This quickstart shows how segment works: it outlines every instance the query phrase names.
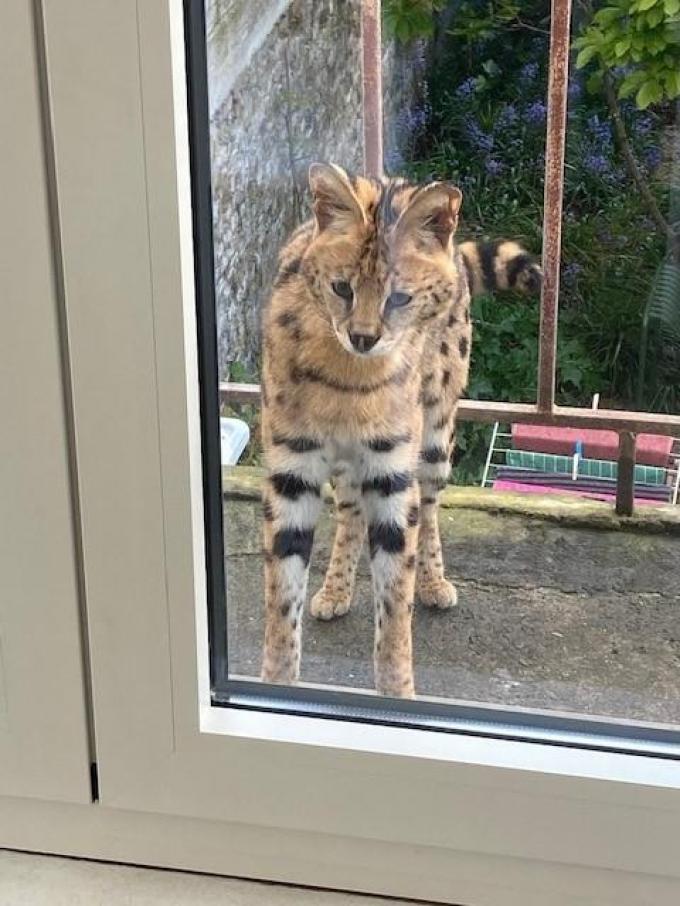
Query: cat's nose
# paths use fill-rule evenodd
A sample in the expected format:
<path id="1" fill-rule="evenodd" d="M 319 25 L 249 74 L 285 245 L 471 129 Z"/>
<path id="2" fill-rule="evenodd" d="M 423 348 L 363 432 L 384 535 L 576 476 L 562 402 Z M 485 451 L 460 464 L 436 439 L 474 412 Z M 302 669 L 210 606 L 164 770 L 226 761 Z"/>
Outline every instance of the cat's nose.
<path id="1" fill-rule="evenodd" d="M 356 333 L 350 333 L 349 338 L 352 345 L 357 351 L 363 353 L 367 352 L 375 346 L 379 339 L 379 336 Z"/>

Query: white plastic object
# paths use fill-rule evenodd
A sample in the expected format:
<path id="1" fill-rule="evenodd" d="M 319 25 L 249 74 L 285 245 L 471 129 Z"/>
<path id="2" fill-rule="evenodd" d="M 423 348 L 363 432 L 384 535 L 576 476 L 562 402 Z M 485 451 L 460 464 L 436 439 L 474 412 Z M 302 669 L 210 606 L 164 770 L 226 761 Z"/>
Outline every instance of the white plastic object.
<path id="1" fill-rule="evenodd" d="M 250 439 L 250 430 L 248 424 L 243 420 L 232 418 L 220 418 L 221 450 L 221 460 L 223 465 L 235 465 L 245 449 Z"/>

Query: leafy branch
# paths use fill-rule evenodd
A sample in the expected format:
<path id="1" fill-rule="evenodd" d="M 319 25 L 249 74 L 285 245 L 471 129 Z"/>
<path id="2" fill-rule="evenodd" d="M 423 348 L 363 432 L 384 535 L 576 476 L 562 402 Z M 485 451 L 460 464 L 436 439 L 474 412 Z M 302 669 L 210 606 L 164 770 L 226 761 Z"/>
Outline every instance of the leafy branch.
<path id="1" fill-rule="evenodd" d="M 575 65 L 581 69 L 593 64 L 594 69 L 588 81 L 591 92 L 601 89 L 612 117 L 615 132 L 628 172 L 661 235 L 668 241 L 670 252 L 676 260 L 680 257 L 680 237 L 674 227 L 661 212 L 656 199 L 633 153 L 618 102 L 635 94 L 635 103 L 640 110 L 650 105 L 673 100 L 680 95 L 680 0 L 619 0 L 593 14 L 589 0 L 583 0 L 581 6 L 590 17 L 589 23 L 572 45 L 579 51 Z M 614 72 L 623 74 L 617 82 Z"/>

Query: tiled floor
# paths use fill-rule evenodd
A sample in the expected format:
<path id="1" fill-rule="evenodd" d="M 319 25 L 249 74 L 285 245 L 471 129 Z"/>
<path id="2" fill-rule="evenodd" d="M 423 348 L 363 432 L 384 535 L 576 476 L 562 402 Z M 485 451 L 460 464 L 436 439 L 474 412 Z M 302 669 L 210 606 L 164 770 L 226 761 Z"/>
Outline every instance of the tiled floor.
<path id="1" fill-rule="evenodd" d="M 131 867 L 29 854 L 0 850 L 0 906 L 399 906 L 400 901 L 295 888 L 178 872 Z"/>

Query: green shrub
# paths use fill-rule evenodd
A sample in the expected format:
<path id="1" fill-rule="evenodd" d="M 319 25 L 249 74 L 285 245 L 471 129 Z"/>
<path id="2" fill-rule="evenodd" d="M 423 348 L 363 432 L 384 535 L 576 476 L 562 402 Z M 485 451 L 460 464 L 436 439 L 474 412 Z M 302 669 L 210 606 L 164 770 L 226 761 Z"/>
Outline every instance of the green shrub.
<path id="1" fill-rule="evenodd" d="M 589 405 L 595 392 L 601 393 L 601 406 L 633 407 L 637 397 L 643 406 L 672 411 L 680 406 L 680 377 L 676 358 L 661 355 L 661 332 L 643 330 L 643 319 L 658 270 L 666 254 L 666 242 L 634 184 L 615 137 L 607 101 L 587 73 L 574 72 L 569 82 L 569 109 L 564 195 L 563 247 L 558 348 L 557 399 L 562 404 Z M 540 254 L 542 233 L 548 49 L 549 3 L 532 0 L 520 6 L 503 2 L 450 4 L 445 21 L 435 32 L 435 49 L 428 76 L 428 120 L 407 168 L 413 177 L 450 179 L 463 188 L 463 234 L 515 238 Z M 475 327 L 469 395 L 474 398 L 525 401 L 535 400 L 539 303 L 500 294 L 494 299 L 477 300 L 473 308 Z M 625 99 L 619 106 L 630 149 L 659 208 L 667 207 L 668 169 L 663 158 L 664 133 L 673 111 L 661 104 L 644 111 Z M 457 481 L 478 480 L 491 429 L 475 425 L 461 425 Z M 643 342 L 652 342 L 644 380 L 640 379 Z M 617 86 L 627 73 L 614 69 L 611 76 Z"/>

